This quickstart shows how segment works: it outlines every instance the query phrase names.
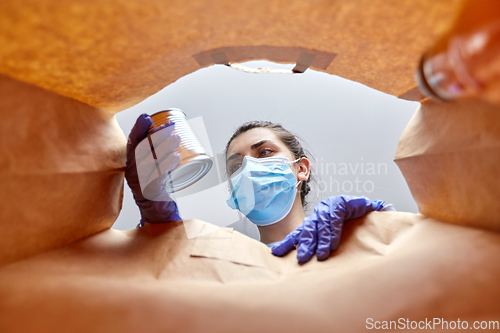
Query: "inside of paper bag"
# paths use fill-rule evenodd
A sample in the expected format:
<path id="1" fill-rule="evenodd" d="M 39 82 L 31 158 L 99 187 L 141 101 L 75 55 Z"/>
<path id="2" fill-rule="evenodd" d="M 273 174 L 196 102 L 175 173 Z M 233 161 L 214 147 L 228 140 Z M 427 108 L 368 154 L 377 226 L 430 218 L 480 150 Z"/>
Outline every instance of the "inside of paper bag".
<path id="1" fill-rule="evenodd" d="M 365 332 L 368 319 L 395 321 L 402 317 L 418 322 L 435 317 L 443 320 L 498 321 L 500 290 L 498 217 L 499 108 L 475 101 L 447 104 L 424 103 L 403 132 L 396 159 L 421 209 L 428 216 L 399 212 L 374 212 L 346 225 L 339 250 L 323 263 L 313 259 L 305 265 L 297 264 L 295 250 L 282 258 L 271 255 L 267 246 L 230 228 L 221 228 L 203 237 L 188 239 L 182 222 L 125 231 L 110 229 L 119 214 L 135 204 L 123 205 L 126 136 L 112 115 L 136 104 L 176 81 L 182 83 L 188 74 L 211 65 L 260 59 L 291 63 L 305 78 L 316 70 L 337 75 L 393 95 L 418 100 L 412 73 L 421 54 L 449 27 L 462 0 L 388 1 L 384 0 L 320 1 L 198 1 L 112 0 L 96 3 L 86 1 L 22 0 L 0 2 L 0 74 L 0 104 L 2 111 L 0 150 L 0 266 L 0 327 L 7 332 L 93 332 L 97 330 L 124 332 L 204 331 L 231 332 L 305 332 L 314 331 Z M 216 119 L 206 108 L 198 110 L 209 130 L 215 121 L 240 124 L 239 118 Z M 332 146 L 361 147 L 375 143 L 343 138 Z M 331 136 L 333 118 L 315 125 Z M 307 121 L 297 116 L 290 126 L 298 131 Z M 328 151 L 330 142 L 308 142 Z M 204 222 L 193 222 L 192 228 L 204 228 Z M 137 118 L 130 110 L 117 114 Z M 191 116 L 196 108 L 182 107 Z M 380 117 L 379 113 L 369 112 L 365 117 Z"/>

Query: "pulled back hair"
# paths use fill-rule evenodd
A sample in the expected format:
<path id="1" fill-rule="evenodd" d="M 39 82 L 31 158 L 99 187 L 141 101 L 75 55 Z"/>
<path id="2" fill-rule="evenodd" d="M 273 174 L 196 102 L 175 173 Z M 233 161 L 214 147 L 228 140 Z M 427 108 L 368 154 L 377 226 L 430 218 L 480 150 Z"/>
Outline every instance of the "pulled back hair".
<path id="1" fill-rule="evenodd" d="M 237 128 L 227 143 L 224 153 L 225 157 L 227 158 L 228 149 L 232 141 L 240 135 L 254 128 L 267 128 L 275 133 L 290 151 L 295 158 L 296 159 L 304 157 L 309 158 L 306 154 L 307 151 L 303 149 L 298 136 L 293 134 L 287 130 L 283 128 L 280 124 L 276 124 L 268 121 L 250 121 L 243 124 Z M 299 189 L 303 208 L 307 204 L 305 200 L 306 195 L 311 191 L 310 183 L 312 179 L 312 175 L 310 174 L 308 179 L 302 183 Z"/>

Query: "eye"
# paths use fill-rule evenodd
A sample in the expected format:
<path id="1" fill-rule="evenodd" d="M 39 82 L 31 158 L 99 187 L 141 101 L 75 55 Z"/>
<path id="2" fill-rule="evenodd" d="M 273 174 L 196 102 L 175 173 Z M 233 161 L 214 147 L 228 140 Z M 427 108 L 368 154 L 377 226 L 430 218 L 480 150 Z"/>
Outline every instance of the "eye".
<path id="1" fill-rule="evenodd" d="M 262 149 L 259 153 L 259 157 L 265 157 L 274 152 L 272 149 L 268 148 L 266 148 Z"/>

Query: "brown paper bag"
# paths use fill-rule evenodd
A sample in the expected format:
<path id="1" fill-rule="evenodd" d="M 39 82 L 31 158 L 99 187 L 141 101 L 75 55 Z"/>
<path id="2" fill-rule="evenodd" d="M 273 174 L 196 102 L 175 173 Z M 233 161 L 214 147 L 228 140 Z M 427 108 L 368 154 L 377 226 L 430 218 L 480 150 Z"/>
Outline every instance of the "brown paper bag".
<path id="1" fill-rule="evenodd" d="M 415 87 L 413 75 L 421 54 L 449 27 L 460 7 L 462 0 L 421 0 L 399 1 L 375 0 L 324 1 L 280 0 L 240 1 L 236 7 L 234 0 L 202 1 L 111 0 L 106 2 L 37 0 L 0 1 L 0 12 L 4 14 L 0 27 L 0 72 L 108 111 L 117 112 L 136 104 L 173 82 L 186 75 L 211 64 L 263 59 L 280 62 L 296 63 L 299 73 L 309 67 L 356 81 L 384 92 L 398 96 Z M 406 98 L 420 99 L 420 95 L 405 94 Z"/>
<path id="2" fill-rule="evenodd" d="M 363 218 L 346 223 L 340 248 L 325 261 L 319 262 L 314 258 L 302 266 L 296 262 L 296 250 L 281 258 L 273 256 L 267 246 L 228 228 L 194 239 L 187 239 L 183 224 L 148 225 L 144 228 L 126 231 L 107 230 L 76 243 L 0 269 L 0 329 L 5 332 L 214 332 L 365 332 L 379 321 L 378 328 L 383 322 L 410 325 L 441 320 L 434 328 L 439 331 L 446 322 L 466 321 L 470 328 L 477 321 L 500 322 L 500 290 L 497 285 L 500 278 L 500 266 L 496 257 L 500 250 L 500 234 L 478 229 L 447 224 L 414 214 L 398 212 L 371 212 Z"/>
<path id="3" fill-rule="evenodd" d="M 446 222 L 479 227 L 500 231 L 500 107 L 473 100 L 455 103 L 424 102 L 410 121 L 400 139 L 394 160 L 402 172 L 417 203 L 421 214 Z"/>
<path id="4" fill-rule="evenodd" d="M 125 138 L 113 115 L 107 112 L 28 84 L 0 75 L 0 108 L 2 115 L 0 126 L 1 137 L 0 146 L 0 219 L 0 265 L 40 253 L 52 248 L 68 244 L 74 241 L 111 227 L 121 208 L 125 159 Z"/>

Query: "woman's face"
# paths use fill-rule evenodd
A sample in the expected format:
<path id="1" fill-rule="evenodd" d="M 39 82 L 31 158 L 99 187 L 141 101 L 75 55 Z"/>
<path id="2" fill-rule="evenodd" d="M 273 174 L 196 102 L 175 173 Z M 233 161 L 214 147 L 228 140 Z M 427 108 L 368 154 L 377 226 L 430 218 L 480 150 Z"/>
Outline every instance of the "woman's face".
<path id="1" fill-rule="evenodd" d="M 267 128 L 254 128 L 243 133 L 234 139 L 229 146 L 227 151 L 226 168 L 228 175 L 230 176 L 240 168 L 244 157 L 246 155 L 256 158 L 263 158 L 275 156 L 286 157 L 291 161 L 295 160 L 295 159 L 292 153 L 273 131 Z M 293 172 L 297 178 L 297 171 L 291 166 Z"/>

